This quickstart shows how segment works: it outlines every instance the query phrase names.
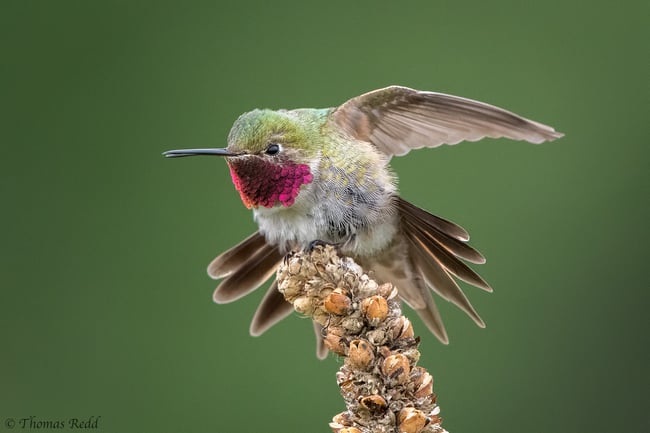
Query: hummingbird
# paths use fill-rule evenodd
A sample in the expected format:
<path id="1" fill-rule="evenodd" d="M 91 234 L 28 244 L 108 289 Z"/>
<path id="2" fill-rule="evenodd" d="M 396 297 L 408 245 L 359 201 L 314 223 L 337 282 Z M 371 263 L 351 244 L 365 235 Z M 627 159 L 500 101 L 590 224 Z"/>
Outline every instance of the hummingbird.
<path id="1" fill-rule="evenodd" d="M 400 197 L 397 190 L 397 177 L 388 164 L 392 157 L 405 155 L 412 150 L 481 139 L 485 137 L 523 140 L 537 144 L 564 136 L 552 128 L 492 105 L 461 97 L 398 86 L 390 86 L 360 95 L 332 108 L 279 110 L 258 109 L 242 114 L 234 123 L 228 136 L 226 148 L 185 149 L 163 152 L 166 157 L 209 155 L 225 158 L 234 185 L 246 207 L 252 211 L 259 230 L 217 257 L 208 266 L 209 277 L 222 280 L 214 291 L 213 300 L 217 303 L 230 303 L 254 291 L 273 276 L 287 252 L 308 249 L 315 242 L 335 244 L 340 253 L 354 259 L 380 283 L 389 282 L 397 286 L 400 299 L 416 312 L 427 327 L 442 343 L 447 344 L 449 339 L 432 293 L 460 307 L 480 328 L 486 325 L 465 295 L 457 280 L 490 292 L 493 288 L 466 263 L 485 264 L 485 257 L 469 244 L 469 233 L 457 224 L 428 212 Z M 272 281 L 250 324 L 250 334 L 260 335 L 292 312 L 292 307 L 277 290 L 277 281 Z M 324 358 L 326 354 L 319 325 L 315 325 L 318 358 Z"/>

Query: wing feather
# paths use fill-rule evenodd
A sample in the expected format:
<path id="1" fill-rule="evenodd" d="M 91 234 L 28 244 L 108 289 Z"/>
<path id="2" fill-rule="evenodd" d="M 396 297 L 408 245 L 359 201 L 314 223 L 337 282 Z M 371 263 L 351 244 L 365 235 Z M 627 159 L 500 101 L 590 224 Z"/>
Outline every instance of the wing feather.
<path id="1" fill-rule="evenodd" d="M 389 156 L 401 156 L 414 149 L 425 147 L 437 147 L 443 144 L 455 144 L 462 141 L 476 141 L 485 137 L 496 138 L 504 137 L 515 140 L 524 140 L 536 144 L 560 138 L 563 134 L 555 131 L 552 127 L 530 120 L 511 112 L 492 105 L 469 99 L 441 93 L 421 91 L 399 86 L 392 86 L 372 91 L 349 100 L 334 110 L 332 114 L 332 121 L 356 139 L 370 142 L 376 146 L 378 150 Z"/>

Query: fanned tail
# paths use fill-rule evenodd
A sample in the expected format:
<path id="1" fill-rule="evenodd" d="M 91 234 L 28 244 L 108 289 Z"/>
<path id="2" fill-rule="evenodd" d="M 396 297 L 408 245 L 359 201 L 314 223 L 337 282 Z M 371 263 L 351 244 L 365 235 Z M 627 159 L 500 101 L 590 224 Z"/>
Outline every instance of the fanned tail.
<path id="1" fill-rule="evenodd" d="M 461 260 L 477 263 L 484 263 L 485 259 L 480 253 L 468 245 L 469 235 L 464 229 L 451 222 L 431 214 L 398 197 L 397 204 L 401 219 L 401 229 L 409 244 L 408 251 L 416 272 L 434 292 L 455 305 L 471 317 L 478 326 L 485 328 L 485 324 L 471 304 L 453 277 L 460 279 L 486 291 L 491 292 L 492 288 L 476 273 Z M 443 343 L 447 343 L 446 332 L 443 339 L 439 334 L 441 328 L 444 333 L 444 327 L 439 319 L 439 314 L 435 304 L 431 303 L 424 309 L 415 309 L 427 325 Z M 430 295 L 422 298 L 427 299 Z"/>

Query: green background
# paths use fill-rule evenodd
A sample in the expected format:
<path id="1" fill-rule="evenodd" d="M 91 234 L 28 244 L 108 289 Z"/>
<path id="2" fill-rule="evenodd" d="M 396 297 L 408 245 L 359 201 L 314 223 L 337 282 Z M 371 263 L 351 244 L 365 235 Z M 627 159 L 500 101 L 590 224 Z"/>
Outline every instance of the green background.
<path id="1" fill-rule="evenodd" d="M 496 290 L 490 295 L 468 287 L 467 292 L 489 326 L 482 331 L 448 303 L 441 304 L 452 344 L 442 347 L 409 312 L 422 338 L 422 364 L 433 373 L 446 428 L 452 432 L 639 432 L 648 430 L 648 290 L 647 263 L 649 206 L 648 147 L 648 6 L 644 2 L 518 1 L 342 2 L 273 2 L 4 1 L 0 4 L 1 114 L 0 190 L 2 194 L 0 260 L 0 431 L 7 431 L 5 420 L 35 416 L 37 420 L 100 417 L 100 432 L 327 432 L 330 418 L 344 409 L 334 378 L 340 359 L 315 360 L 311 324 L 294 315 L 260 338 L 249 338 L 248 326 L 262 291 L 229 305 L 212 304 L 213 282 L 204 271 L 210 259 L 256 229 L 249 211 L 242 206 L 223 161 L 213 158 L 166 160 L 159 153 L 178 147 L 221 147 L 235 117 L 255 107 L 287 108 L 333 106 L 368 90 L 394 84 L 461 95 L 499 105 L 550 125 L 567 134 L 562 140 L 539 146 L 498 139 L 411 153 L 393 161 L 403 197 L 466 227 L 489 262 L 479 269 Z"/>

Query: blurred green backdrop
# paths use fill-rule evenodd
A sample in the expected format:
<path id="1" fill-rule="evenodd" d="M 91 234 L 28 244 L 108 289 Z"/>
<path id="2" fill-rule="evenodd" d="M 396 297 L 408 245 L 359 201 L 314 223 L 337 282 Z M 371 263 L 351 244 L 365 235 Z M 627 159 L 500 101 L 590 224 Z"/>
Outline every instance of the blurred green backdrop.
<path id="1" fill-rule="evenodd" d="M 648 430 L 648 280 L 646 274 L 649 211 L 648 144 L 648 5 L 644 2 L 545 1 L 395 2 L 274 2 L 5 1 L 0 4 L 0 37 L 2 64 L 0 189 L 2 193 L 0 416 L 3 421 L 33 416 L 37 419 L 101 416 L 99 429 L 106 432 L 271 432 L 327 432 L 330 417 L 344 409 L 334 379 L 339 360 L 316 361 L 310 323 L 293 316 L 260 338 L 248 337 L 249 321 L 262 294 L 257 292 L 232 305 L 214 305 L 210 297 L 216 283 L 206 277 L 205 266 L 215 255 L 255 230 L 251 215 L 241 204 L 223 161 L 209 158 L 166 161 L 159 153 L 170 148 L 223 146 L 231 123 L 241 112 L 256 108 L 330 107 L 368 90 L 394 84 L 461 95 L 497 104 L 565 131 L 566 138 L 543 146 L 495 139 L 414 153 L 394 161 L 403 196 L 468 228 L 489 262 L 479 270 L 496 289 L 491 296 L 468 287 L 469 295 L 489 326 L 483 331 L 448 304 L 441 305 L 452 343 L 444 348 L 415 321 L 422 338 L 422 364 L 433 373 L 446 428 L 452 432 L 639 432 Z"/>

